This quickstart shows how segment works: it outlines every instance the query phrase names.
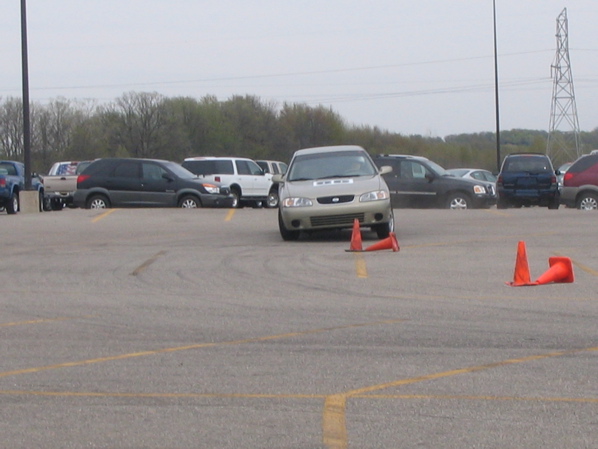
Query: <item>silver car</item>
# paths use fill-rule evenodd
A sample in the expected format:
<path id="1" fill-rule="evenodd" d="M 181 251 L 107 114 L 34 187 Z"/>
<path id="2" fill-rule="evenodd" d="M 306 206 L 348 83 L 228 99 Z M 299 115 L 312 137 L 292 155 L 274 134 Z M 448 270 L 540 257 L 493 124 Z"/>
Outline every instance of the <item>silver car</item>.
<path id="1" fill-rule="evenodd" d="M 378 169 L 367 152 L 360 146 L 333 146 L 304 149 L 295 152 L 285 175 L 274 175 L 273 181 L 280 182 L 279 197 L 279 231 L 284 240 L 297 240 L 302 231 L 351 228 L 357 218 L 361 227 L 370 227 L 381 239 L 388 237 L 390 232 L 394 232 L 394 219 L 388 186 L 381 175 L 391 172 L 391 167 L 382 167 Z"/>

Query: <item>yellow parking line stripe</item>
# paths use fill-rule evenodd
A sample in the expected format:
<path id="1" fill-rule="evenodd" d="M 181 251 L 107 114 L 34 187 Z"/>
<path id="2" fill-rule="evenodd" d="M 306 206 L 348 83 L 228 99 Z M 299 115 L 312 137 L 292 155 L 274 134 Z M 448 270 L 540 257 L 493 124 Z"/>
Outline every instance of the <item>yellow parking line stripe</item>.
<path id="1" fill-rule="evenodd" d="M 235 213 L 236 209 L 230 209 L 227 214 L 225 218 L 225 221 L 231 221 Z"/>
<path id="2" fill-rule="evenodd" d="M 0 395 L 11 396 L 36 396 L 59 397 L 78 397 L 133 398 L 154 398 L 175 399 L 186 398 L 190 399 L 197 398 L 245 399 L 312 399 L 321 400 L 327 397 L 323 394 L 268 394 L 216 393 L 140 393 L 81 392 L 59 391 L 32 391 L 10 390 L 0 390 Z"/>
<path id="3" fill-rule="evenodd" d="M 432 399 L 445 400 L 468 400 L 491 401 L 518 401 L 541 402 L 563 402 L 586 403 L 598 403 L 598 398 L 582 398 L 560 397 L 520 397 L 467 395 L 427 395 L 423 394 L 419 395 L 415 394 L 407 395 L 378 395 L 375 394 L 371 395 L 352 396 L 352 398 L 379 399 L 424 399 L 428 400 Z"/>
<path id="4" fill-rule="evenodd" d="M 368 276 L 367 268 L 365 259 L 362 254 L 358 253 L 354 253 L 355 255 L 355 262 L 356 274 L 358 278 L 367 278 Z"/>
<path id="5" fill-rule="evenodd" d="M 92 223 L 99 221 L 104 218 L 116 211 L 116 209 L 110 209 L 98 216 L 93 219 L 92 218 Z"/>
<path id="6" fill-rule="evenodd" d="M 65 368 L 82 366 L 99 363 L 122 360 L 139 357 L 182 351 L 213 347 L 246 344 L 302 336 L 339 330 L 387 324 L 394 324 L 404 321 L 404 319 L 397 319 L 393 320 L 384 320 L 375 322 L 352 324 L 327 328 L 315 329 L 290 333 L 223 342 L 201 343 L 169 348 L 143 351 L 80 361 L 61 363 L 57 364 L 3 372 L 0 372 L 0 378 L 17 375 L 35 373 L 51 370 Z"/>
<path id="7" fill-rule="evenodd" d="M 31 324 L 38 324 L 43 323 L 60 321 L 71 320 L 82 318 L 88 318 L 92 316 L 90 315 L 86 316 L 74 317 L 64 317 L 50 318 L 31 320 L 16 322 L 0 323 L 0 327 L 4 327 L 24 325 Z"/>

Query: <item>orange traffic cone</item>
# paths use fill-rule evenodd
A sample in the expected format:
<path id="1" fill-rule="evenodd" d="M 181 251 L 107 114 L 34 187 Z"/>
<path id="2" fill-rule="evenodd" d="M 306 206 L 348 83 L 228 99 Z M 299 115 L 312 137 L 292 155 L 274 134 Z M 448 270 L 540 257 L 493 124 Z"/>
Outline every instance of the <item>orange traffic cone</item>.
<path id="1" fill-rule="evenodd" d="M 574 277 L 571 259 L 564 257 L 549 257 L 549 264 L 550 268 L 541 276 L 535 281 L 536 286 L 550 283 L 570 283 L 574 282 Z"/>
<path id="2" fill-rule="evenodd" d="M 512 282 L 508 282 L 505 284 L 512 286 L 525 286 L 534 285 L 531 281 L 531 279 L 527 257 L 526 249 L 526 245 L 524 241 L 519 241 L 518 246 L 515 269 L 514 274 L 514 279 Z"/>
<path id="3" fill-rule="evenodd" d="M 365 251 L 375 251 L 380 250 L 391 249 L 395 252 L 398 252 L 400 248 L 394 232 L 391 232 L 387 238 L 380 241 L 366 248 Z"/>
<path id="4" fill-rule="evenodd" d="M 348 252 L 359 252 L 363 251 L 361 233 L 360 228 L 359 221 L 356 217 L 354 220 L 351 242 L 349 250 L 345 250 Z"/>

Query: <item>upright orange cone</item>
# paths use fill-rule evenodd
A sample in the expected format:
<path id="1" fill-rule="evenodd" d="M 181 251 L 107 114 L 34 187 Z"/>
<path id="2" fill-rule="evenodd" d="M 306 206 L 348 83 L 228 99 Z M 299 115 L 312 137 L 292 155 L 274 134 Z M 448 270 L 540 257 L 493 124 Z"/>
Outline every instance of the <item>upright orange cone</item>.
<path id="1" fill-rule="evenodd" d="M 390 232 L 388 237 L 366 248 L 365 251 L 376 251 L 380 250 L 391 249 L 395 252 L 398 252 L 400 248 L 394 232 Z"/>
<path id="2" fill-rule="evenodd" d="M 549 264 L 550 268 L 541 276 L 535 281 L 536 286 L 550 283 L 570 283 L 574 282 L 574 277 L 571 259 L 564 257 L 549 257 Z"/>
<path id="3" fill-rule="evenodd" d="M 360 227 L 358 219 L 354 219 L 353 229 L 352 234 L 350 248 L 345 251 L 352 252 L 359 252 L 363 251 L 362 245 L 362 241 Z"/>
<path id="4" fill-rule="evenodd" d="M 526 245 L 524 241 L 519 241 L 518 246 L 515 269 L 514 274 L 514 279 L 512 282 L 508 282 L 505 284 L 512 286 L 527 286 L 534 285 L 531 280 L 530 272 L 527 257 L 526 249 Z"/>

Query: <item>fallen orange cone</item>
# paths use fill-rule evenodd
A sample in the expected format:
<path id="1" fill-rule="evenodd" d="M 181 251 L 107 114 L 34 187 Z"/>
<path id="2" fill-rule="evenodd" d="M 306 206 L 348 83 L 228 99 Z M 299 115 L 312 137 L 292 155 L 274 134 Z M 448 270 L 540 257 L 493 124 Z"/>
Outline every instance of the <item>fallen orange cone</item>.
<path id="1" fill-rule="evenodd" d="M 345 251 L 352 252 L 359 252 L 363 251 L 361 233 L 360 228 L 359 221 L 357 218 L 354 221 L 350 247 L 350 249 Z"/>
<path id="2" fill-rule="evenodd" d="M 549 257 L 549 264 L 550 268 L 541 276 L 535 281 L 534 285 L 542 285 L 552 283 L 570 283 L 574 282 L 574 277 L 571 259 L 564 257 Z"/>
<path id="3" fill-rule="evenodd" d="M 535 285 L 531 280 L 530 272 L 527 257 L 526 249 L 526 245 L 524 241 L 519 241 L 518 246 L 514 276 L 514 280 L 511 282 L 507 282 L 507 285 L 514 286 L 526 286 Z"/>
<path id="4" fill-rule="evenodd" d="M 365 251 L 374 251 L 390 249 L 394 252 L 398 252 L 400 248 L 395 234 L 394 232 L 390 232 L 388 237 L 366 248 Z"/>

